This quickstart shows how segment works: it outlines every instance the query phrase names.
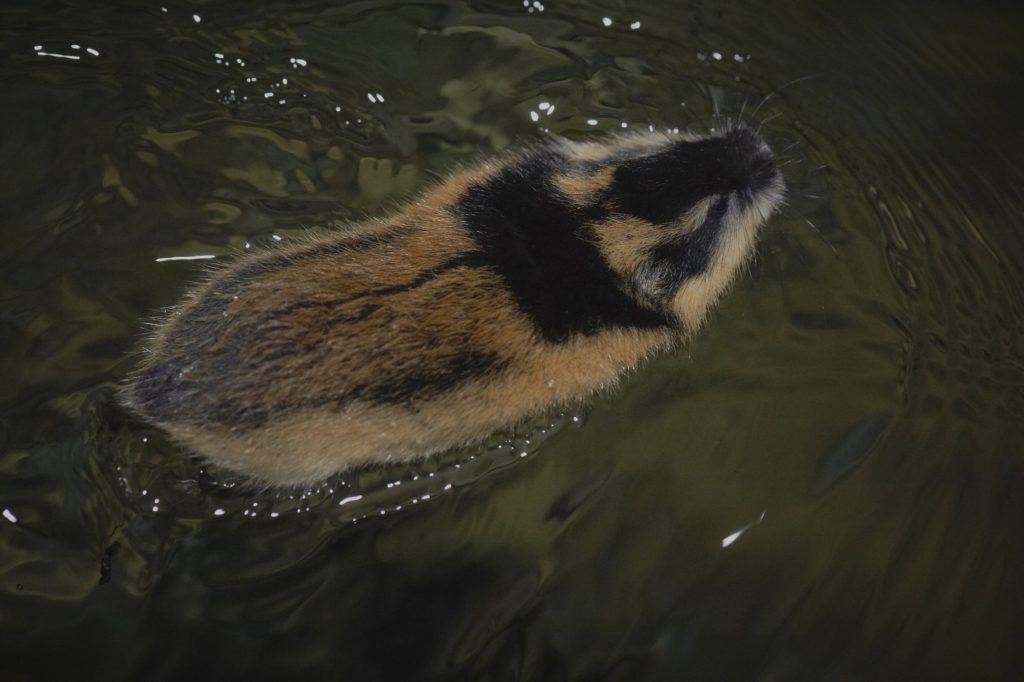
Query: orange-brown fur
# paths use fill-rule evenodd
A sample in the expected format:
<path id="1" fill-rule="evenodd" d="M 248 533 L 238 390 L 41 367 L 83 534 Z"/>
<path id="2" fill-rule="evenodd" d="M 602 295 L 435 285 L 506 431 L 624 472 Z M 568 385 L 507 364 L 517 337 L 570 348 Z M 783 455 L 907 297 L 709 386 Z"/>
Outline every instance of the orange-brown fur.
<path id="1" fill-rule="evenodd" d="M 473 441 L 547 407 L 575 400 L 613 384 L 623 371 L 695 330 L 751 251 L 757 226 L 774 207 L 777 196 L 733 219 L 708 268 L 663 301 L 643 254 L 669 237 L 684 234 L 702 221 L 708 202 L 696 205 L 669 230 L 629 215 L 611 215 L 595 227 L 592 240 L 629 295 L 673 322 L 664 328 L 611 327 L 553 343 L 541 338 L 497 272 L 469 258 L 479 246 L 449 210 L 472 187 L 493 177 L 519 156 L 503 163 L 491 162 L 453 175 L 396 216 L 240 260 L 196 289 L 152 337 L 150 355 L 124 392 L 125 403 L 216 463 L 268 484 L 307 484 L 349 467 L 374 462 L 409 459 Z M 218 405 L 237 405 L 238 419 L 157 413 L 141 398 L 144 372 L 173 357 L 180 365 L 179 377 L 205 387 L 202 399 Z M 445 375 L 465 357 L 493 360 L 496 370 L 466 375 L 439 393 L 388 401 L 360 399 L 362 389 L 394 376 L 396 383 L 422 377 L 446 387 Z M 572 171 L 554 176 L 552 187 L 565 201 L 581 204 L 610 185 L 614 167 L 590 174 Z M 637 136 L 608 145 L 564 145 L 580 159 L 600 159 L 610 151 L 666 142 L 664 137 Z M 223 376 L 216 374 L 212 358 L 231 357 Z M 193 330 L 213 335 L 200 345 Z"/>

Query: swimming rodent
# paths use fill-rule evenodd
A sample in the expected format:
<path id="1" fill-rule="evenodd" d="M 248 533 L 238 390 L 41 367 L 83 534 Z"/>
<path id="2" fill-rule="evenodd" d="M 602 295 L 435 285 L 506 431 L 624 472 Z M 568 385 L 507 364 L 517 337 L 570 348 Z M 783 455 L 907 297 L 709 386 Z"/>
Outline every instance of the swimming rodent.
<path id="1" fill-rule="evenodd" d="M 781 204 L 785 186 L 769 149 L 753 129 L 739 125 L 713 134 L 633 135 L 601 143 L 554 142 L 454 173 L 395 216 L 239 259 L 198 286 L 157 328 L 142 364 L 122 388 L 122 403 L 214 463 L 268 485 L 308 484 L 357 465 L 410 459 L 475 441 L 550 406 L 571 402 L 610 385 L 642 359 L 690 335 L 754 249 L 757 229 Z"/>

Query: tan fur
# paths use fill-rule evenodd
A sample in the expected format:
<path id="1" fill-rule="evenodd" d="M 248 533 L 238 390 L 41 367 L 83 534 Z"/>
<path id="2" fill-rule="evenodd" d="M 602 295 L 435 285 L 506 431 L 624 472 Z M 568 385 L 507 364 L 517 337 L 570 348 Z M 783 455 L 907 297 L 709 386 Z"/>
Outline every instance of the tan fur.
<path id="1" fill-rule="evenodd" d="M 610 327 L 557 342 L 543 339 L 496 269 L 477 262 L 480 246 L 449 210 L 470 190 L 524 157 L 515 157 L 503 163 L 491 162 L 454 174 L 396 216 L 246 258 L 217 273 L 188 296 L 151 338 L 150 354 L 124 391 L 124 403 L 218 464 L 269 484 L 307 484 L 349 467 L 373 462 L 406 460 L 476 440 L 550 406 L 578 400 L 613 383 L 629 368 L 695 329 L 751 251 L 757 227 L 777 203 L 778 195 L 729 218 L 727 229 L 705 272 L 687 281 L 666 301 L 644 255 L 665 240 L 687 234 L 703 221 L 709 202 L 701 201 L 670 228 L 615 212 L 593 227 L 591 239 L 625 291 L 646 309 L 659 310 L 673 324 L 657 328 Z M 612 184 L 614 167 L 588 173 L 568 170 L 551 179 L 562 200 L 582 207 Z M 664 135 L 622 137 L 611 145 L 563 144 L 573 159 L 602 160 L 617 151 L 667 143 Z M 204 387 L 193 399 L 166 397 L 173 410 L 157 413 L 150 403 L 165 400 L 163 393 L 142 394 L 157 382 Z M 411 379 L 436 386 L 433 393 L 402 396 L 401 385 Z M 393 382 L 396 397 L 367 396 L 367 390 L 386 391 Z M 164 366 L 176 368 L 177 377 L 152 374 Z"/>
<path id="2" fill-rule="evenodd" d="M 705 273 L 692 280 L 689 286 L 682 288 L 673 299 L 672 307 L 677 316 L 684 321 L 690 331 L 694 331 L 699 328 L 710 307 L 733 281 L 733 275 L 749 257 L 755 241 L 758 225 L 767 218 L 765 207 L 756 205 L 751 210 L 733 218 L 733 228 L 724 235 L 724 241 L 714 253 L 711 266 Z"/>
<path id="3" fill-rule="evenodd" d="M 555 179 L 555 185 L 558 190 L 569 199 L 579 205 L 583 204 L 596 194 L 610 185 L 614 172 L 614 168 L 607 168 L 592 174 L 570 173 L 559 176 Z"/>
<path id="4" fill-rule="evenodd" d="M 599 161 L 614 153 L 636 149 L 652 145 L 660 145 L 669 141 L 688 140 L 695 140 L 701 137 L 688 131 L 670 135 L 658 132 L 631 132 L 615 137 L 610 145 L 591 142 L 568 142 L 564 145 L 572 154 L 574 158 L 583 161 Z"/>

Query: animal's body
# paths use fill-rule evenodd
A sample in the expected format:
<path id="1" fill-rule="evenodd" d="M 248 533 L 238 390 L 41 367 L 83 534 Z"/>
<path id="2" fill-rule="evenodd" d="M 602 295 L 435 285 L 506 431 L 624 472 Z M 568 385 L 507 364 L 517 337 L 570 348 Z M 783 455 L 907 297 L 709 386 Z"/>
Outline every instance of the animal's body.
<path id="1" fill-rule="evenodd" d="M 672 345 L 692 332 L 753 250 L 757 228 L 780 204 L 784 186 L 768 149 L 749 127 L 709 136 L 634 136 L 602 144 L 556 143 L 455 173 L 395 216 L 237 260 L 194 290 L 155 331 L 146 358 L 123 390 L 124 403 L 215 463 L 270 484 L 306 484 L 355 465 L 413 458 L 472 441 L 552 405 L 570 402 L 609 385 L 648 354 Z"/>

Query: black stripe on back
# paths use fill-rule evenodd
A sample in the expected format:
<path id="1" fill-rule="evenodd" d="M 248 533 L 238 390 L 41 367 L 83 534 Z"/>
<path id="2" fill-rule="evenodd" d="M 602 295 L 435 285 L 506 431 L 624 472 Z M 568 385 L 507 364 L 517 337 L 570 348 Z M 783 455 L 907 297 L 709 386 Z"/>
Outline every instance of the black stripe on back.
<path id="1" fill-rule="evenodd" d="M 641 306 L 622 290 L 618 276 L 608 265 L 593 242 L 589 223 L 607 217 L 606 209 L 599 207 L 577 208 L 562 199 L 551 181 L 556 168 L 569 164 L 564 154 L 545 149 L 506 167 L 494 177 L 471 187 L 456 204 L 453 211 L 486 256 L 487 263 L 502 277 L 521 311 L 530 319 L 538 333 L 545 341 L 561 343 L 578 334 L 593 334 L 612 327 L 653 328 L 669 326 L 670 322 L 661 314 Z"/>
<path id="2" fill-rule="evenodd" d="M 339 407 L 351 400 L 358 400 L 377 405 L 405 405 L 411 409 L 416 409 L 416 401 L 435 398 L 457 389 L 465 383 L 498 375 L 507 367 L 509 361 L 495 353 L 475 350 L 466 350 L 449 354 L 441 358 L 430 357 L 428 362 L 422 363 L 416 371 L 396 371 L 385 368 L 380 376 L 376 377 L 372 383 L 357 385 L 337 399 L 325 401 L 335 403 Z"/>

